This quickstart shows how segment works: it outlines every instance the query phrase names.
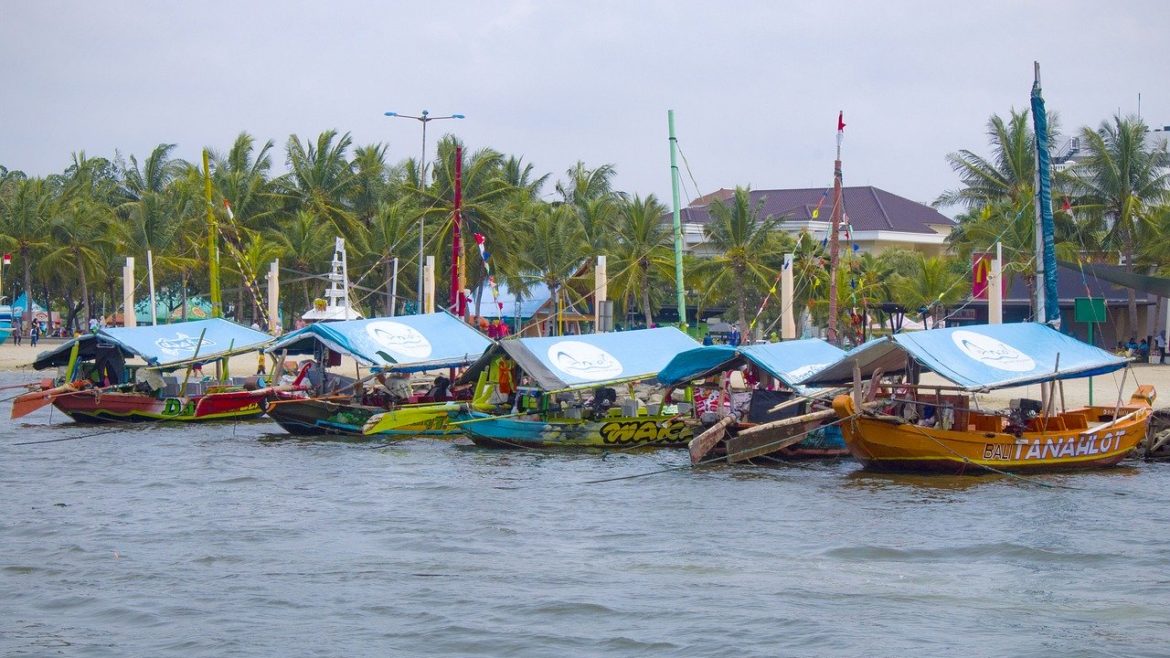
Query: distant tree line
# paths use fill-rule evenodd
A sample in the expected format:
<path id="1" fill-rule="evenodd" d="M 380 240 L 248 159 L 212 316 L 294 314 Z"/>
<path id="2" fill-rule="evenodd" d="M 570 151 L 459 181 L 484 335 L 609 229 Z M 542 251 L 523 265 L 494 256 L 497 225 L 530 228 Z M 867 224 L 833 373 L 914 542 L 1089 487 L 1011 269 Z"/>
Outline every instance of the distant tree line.
<path id="1" fill-rule="evenodd" d="M 327 130 L 311 141 L 292 135 L 282 148 L 287 173 L 274 174 L 275 145 L 241 133 L 227 151 L 211 150 L 212 209 L 220 227 L 222 282 L 226 314 L 244 323 L 261 318 L 268 263 L 279 257 L 282 269 L 282 314 L 288 326 L 323 292 L 335 235 L 346 238 L 350 276 L 366 315 L 382 315 L 392 258 L 399 258 L 399 298 L 414 299 L 419 219 L 425 219 L 425 253 L 436 256 L 437 272 L 449 272 L 457 138 L 442 137 L 424 187 L 419 159 L 390 160 L 386 145 L 354 146 L 349 135 Z M 189 297 L 208 295 L 207 208 L 201 164 L 174 158 L 175 144 L 161 144 L 145 157 L 93 157 L 77 152 L 63 173 L 37 178 L 0 166 L 0 248 L 14 256 L 0 292 L 11 300 L 26 290 L 34 302 L 61 313 L 69 327 L 83 328 L 88 318 L 121 313 L 121 268 L 127 255 L 137 258 L 137 299 L 146 298 L 145 253 L 152 253 L 157 289 L 179 310 Z M 616 301 L 618 318 L 650 326 L 663 306 L 674 308 L 673 236 L 666 207 L 656 198 L 614 190 L 614 166 L 577 164 L 556 181 L 519 157 L 484 148 L 462 151 L 463 242 L 469 282 L 485 315 L 491 302 L 473 232 L 485 235 L 493 274 L 516 292 L 544 282 L 563 306 L 582 307 L 591 298 L 595 257 L 607 255 L 610 298 Z M 965 150 L 947 156 L 962 185 L 940 195 L 935 205 L 962 207 L 949 243 L 950 256 L 930 257 L 908 250 L 847 255 L 837 273 L 841 322 L 873 317 L 883 303 L 933 309 L 955 304 L 969 294 L 969 255 L 1002 239 L 1010 273 L 1026 275 L 1031 269 L 1035 155 L 1028 114 L 1013 111 L 1007 121 L 993 115 L 989 123 L 990 158 Z M 1076 166 L 1055 176 L 1054 195 L 1060 252 L 1157 272 L 1167 265 L 1167 148 L 1136 118 L 1118 118 L 1079 133 L 1085 154 Z M 691 311 L 723 310 L 726 318 L 765 332 L 775 328 L 780 311 L 778 299 L 757 312 L 776 288 L 784 253 L 795 253 L 796 304 L 814 322 L 824 324 L 828 310 L 828 256 L 824 244 L 810 235 L 779 230 L 786 217 L 766 216 L 742 187 L 729 200 L 713 202 L 706 237 L 715 257 L 686 257 L 684 286 Z M 447 287 L 436 285 L 440 304 Z"/>

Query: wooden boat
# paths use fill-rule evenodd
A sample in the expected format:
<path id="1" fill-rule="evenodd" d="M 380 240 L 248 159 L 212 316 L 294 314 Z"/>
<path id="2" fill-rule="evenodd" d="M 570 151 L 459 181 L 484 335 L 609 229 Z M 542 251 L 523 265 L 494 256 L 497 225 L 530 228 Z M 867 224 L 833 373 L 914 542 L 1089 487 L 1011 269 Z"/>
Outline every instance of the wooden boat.
<path id="1" fill-rule="evenodd" d="M 1080 469 L 1115 465 L 1134 451 L 1144 438 L 1152 410 L 1148 390 L 1140 390 L 1123 406 L 1087 406 L 1033 418 L 1025 425 L 1012 427 L 1004 416 L 977 413 L 965 407 L 954 407 L 956 419 L 969 422 L 946 429 L 940 426 L 923 427 L 900 416 L 877 413 L 858 413 L 858 407 L 852 395 L 838 395 L 833 402 L 833 408 L 843 420 L 842 429 L 854 457 L 868 467 L 877 470 L 971 473 L 987 472 L 991 468 L 1017 473 Z"/>
<path id="2" fill-rule="evenodd" d="M 679 447 L 686 445 L 693 437 L 694 426 L 678 415 L 623 415 L 620 409 L 613 409 L 619 413 L 595 418 L 575 418 L 547 412 L 511 417 L 498 417 L 481 412 L 465 412 L 458 417 L 456 423 L 476 445 L 494 448 L 594 448 Z"/>
<path id="3" fill-rule="evenodd" d="M 699 344 L 676 328 L 658 328 L 624 332 L 555 337 L 533 337 L 505 340 L 493 345 L 458 381 L 464 383 L 476 382 L 476 400 L 456 423 L 476 445 L 495 448 L 616 448 L 684 446 L 693 435 L 693 428 L 684 415 L 661 408 L 652 413 L 632 395 L 620 400 L 615 387 L 625 388 L 654 377 L 672 357 Z"/>
<path id="4" fill-rule="evenodd" d="M 896 335 L 862 345 L 838 362 L 803 380 L 806 385 L 841 381 L 852 372 L 854 395 L 840 395 L 832 402 L 851 454 L 868 468 L 877 470 L 961 473 L 1048 471 L 1112 466 L 1127 456 L 1145 437 L 1156 392 L 1148 385 L 1140 386 L 1128 402 L 1055 410 L 1055 383 L 1063 379 L 1093 376 L 1124 368 L 1128 361 L 1036 323 L 965 326 Z M 1047 400 L 1013 400 L 1010 412 L 994 413 L 977 406 L 976 392 L 1041 383 Z M 882 373 L 912 372 L 931 370 L 955 385 L 923 385 L 913 382 L 881 384 Z M 864 372 L 872 377 L 864 394 L 859 381 Z"/>
<path id="5" fill-rule="evenodd" d="M 691 463 L 725 460 L 730 462 L 844 458 L 849 455 L 839 431 L 828 421 L 835 417 L 821 391 L 796 386 L 796 380 L 840 359 L 844 351 L 819 339 L 808 339 L 744 346 L 706 346 L 678 354 L 656 377 L 663 386 L 690 388 L 695 404 L 695 419 L 710 430 L 690 442 Z M 744 372 L 751 376 L 748 383 L 743 382 Z"/>
<path id="6" fill-rule="evenodd" d="M 311 355 L 310 369 L 340 363 L 342 354 L 353 358 L 359 370 L 353 379 L 320 370 L 319 376 L 306 380 L 309 370 L 302 370 L 297 381 L 304 384 L 298 392 L 273 394 L 265 401 L 264 412 L 289 433 L 301 435 L 337 435 L 360 436 L 364 434 L 438 436 L 458 435 L 459 429 L 448 423 L 463 408 L 458 399 L 470 400 L 470 394 L 452 393 L 447 377 L 438 377 L 430 390 L 415 394 L 409 387 L 393 389 L 392 384 L 403 385 L 411 373 L 458 368 L 473 362 L 491 343 L 475 329 L 445 311 L 429 314 L 314 323 L 280 338 L 265 351 L 283 360 L 288 355 Z"/>
<path id="7" fill-rule="evenodd" d="M 261 401 L 276 389 L 269 387 L 234 385 L 227 381 L 188 381 L 190 369 L 197 363 L 210 362 L 259 349 L 273 339 L 266 334 L 219 318 L 177 324 L 121 328 L 105 328 L 67 342 L 55 349 L 38 355 L 33 368 L 64 367 L 58 378 L 47 380 L 13 401 L 12 418 L 19 418 L 50 403 L 77 422 L 150 422 L 165 421 L 192 422 L 256 418 L 262 414 Z M 160 373 L 189 370 L 181 385 L 177 375 L 165 376 Z M 142 358 L 146 364 L 126 366 L 126 358 Z"/>
<path id="8" fill-rule="evenodd" d="M 464 409 L 464 405 L 455 401 L 427 404 L 406 404 L 395 407 L 370 405 L 355 401 L 352 395 L 327 396 L 305 398 L 285 397 L 271 397 L 264 402 L 264 411 L 287 432 L 298 435 L 330 435 L 363 436 L 363 428 L 376 416 L 386 424 L 370 434 L 421 436 L 447 436 L 459 434 L 461 430 L 449 423 L 452 417 Z"/>

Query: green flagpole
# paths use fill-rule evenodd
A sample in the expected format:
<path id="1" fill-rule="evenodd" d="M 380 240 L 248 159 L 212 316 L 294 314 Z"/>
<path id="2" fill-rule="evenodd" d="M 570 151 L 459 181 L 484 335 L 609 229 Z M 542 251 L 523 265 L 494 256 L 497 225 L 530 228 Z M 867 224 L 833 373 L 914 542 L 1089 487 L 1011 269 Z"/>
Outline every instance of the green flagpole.
<path id="1" fill-rule="evenodd" d="M 679 172 L 676 159 L 677 145 L 677 139 L 675 135 L 674 118 L 674 110 L 668 110 L 668 116 L 673 202 L 673 220 L 676 290 L 679 325 L 685 332 L 687 325 L 683 272 L 682 248 L 683 250 L 680 210 Z"/>
<path id="2" fill-rule="evenodd" d="M 211 313 L 213 318 L 222 317 L 222 305 L 219 276 L 218 229 L 212 201 L 212 187 L 208 151 L 204 149 L 202 155 L 204 172 L 205 194 L 207 207 L 208 229 L 208 262 L 209 268 Z"/>

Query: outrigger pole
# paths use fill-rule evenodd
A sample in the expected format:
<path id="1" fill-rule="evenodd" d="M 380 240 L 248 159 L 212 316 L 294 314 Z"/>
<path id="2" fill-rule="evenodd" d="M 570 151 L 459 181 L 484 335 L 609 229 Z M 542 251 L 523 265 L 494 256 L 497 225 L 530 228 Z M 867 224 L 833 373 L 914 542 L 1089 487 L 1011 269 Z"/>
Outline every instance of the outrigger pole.
<path id="1" fill-rule="evenodd" d="M 204 172 L 205 194 L 208 222 L 208 254 L 210 289 L 211 317 L 216 318 L 222 317 L 222 307 L 219 274 L 218 229 L 212 202 L 212 187 L 208 152 L 205 148 L 202 154 Z"/>
<path id="2" fill-rule="evenodd" d="M 680 210 L 679 170 L 676 162 L 677 140 L 675 134 L 673 110 L 668 110 L 668 123 L 672 179 L 673 211 L 672 215 L 673 223 L 675 262 L 676 294 L 680 328 L 686 329 L 687 319 L 685 301 L 682 249 L 683 249 Z"/>

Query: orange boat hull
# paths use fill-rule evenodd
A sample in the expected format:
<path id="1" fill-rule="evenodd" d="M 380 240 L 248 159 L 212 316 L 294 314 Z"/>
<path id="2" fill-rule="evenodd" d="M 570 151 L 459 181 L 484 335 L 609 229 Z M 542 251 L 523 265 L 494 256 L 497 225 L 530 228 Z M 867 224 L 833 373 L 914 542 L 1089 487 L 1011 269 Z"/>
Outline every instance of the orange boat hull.
<path id="1" fill-rule="evenodd" d="M 971 426 L 961 430 L 919 426 L 896 417 L 877 414 L 858 414 L 855 401 L 847 394 L 834 399 L 833 406 L 842 420 L 841 427 L 846 444 L 854 458 L 872 470 L 979 474 L 991 471 L 1026 472 L 1072 470 L 1113 466 L 1126 457 L 1144 438 L 1152 413 L 1150 406 L 1132 403 L 1119 409 L 1114 421 L 1114 407 L 1088 407 L 1071 411 L 1049 420 L 1046 427 L 1042 418 L 1032 422 L 1037 430 L 1014 433 L 979 430 Z M 1090 422 L 1084 427 L 1066 428 L 1066 419 L 1084 418 Z"/>

